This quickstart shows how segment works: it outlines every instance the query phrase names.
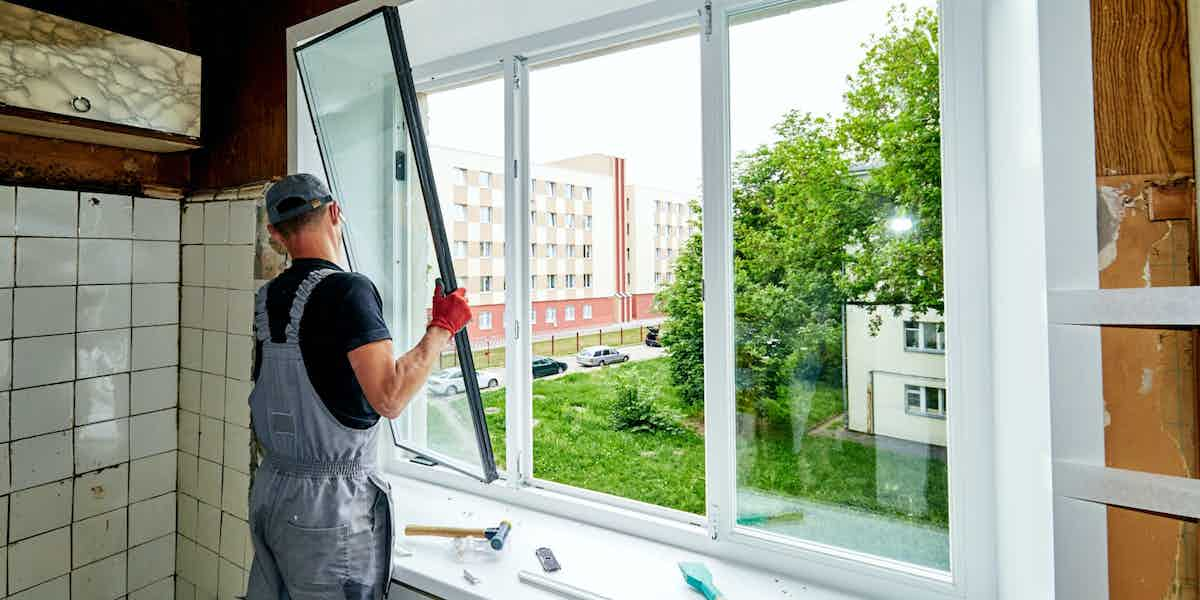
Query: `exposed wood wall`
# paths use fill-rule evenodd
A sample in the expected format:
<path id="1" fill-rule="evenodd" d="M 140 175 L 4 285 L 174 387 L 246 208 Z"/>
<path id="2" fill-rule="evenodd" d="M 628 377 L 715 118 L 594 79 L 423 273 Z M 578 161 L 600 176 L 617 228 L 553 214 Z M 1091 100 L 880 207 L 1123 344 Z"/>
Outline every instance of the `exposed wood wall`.
<path id="1" fill-rule="evenodd" d="M 1100 219 L 1099 265 L 1101 288 L 1196 285 L 1194 176 L 1186 0 L 1092 0 L 1098 198 Z M 1105 327 L 1102 336 L 1106 461 L 1110 466 L 1195 478 L 1197 463 L 1197 413 L 1195 331 Z M 1197 531 L 1194 523 L 1162 516 L 1120 509 L 1109 509 L 1109 574 L 1111 598 L 1118 600 L 1197 600 Z M 1156 201 L 1162 206 L 1183 194 L 1185 210 L 1153 211 Z"/>

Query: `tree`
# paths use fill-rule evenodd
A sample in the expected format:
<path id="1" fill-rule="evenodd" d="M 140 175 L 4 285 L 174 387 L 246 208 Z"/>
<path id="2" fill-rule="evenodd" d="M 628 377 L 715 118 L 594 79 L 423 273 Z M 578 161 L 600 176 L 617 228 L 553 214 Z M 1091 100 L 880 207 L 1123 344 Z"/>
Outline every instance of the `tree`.
<path id="1" fill-rule="evenodd" d="M 772 422 L 790 418 L 789 389 L 793 381 L 840 383 L 842 306 L 851 301 L 912 306 L 916 311 L 941 310 L 943 304 L 941 238 L 940 143 L 936 14 L 926 8 L 911 13 L 901 5 L 890 10 L 888 31 L 868 41 L 866 56 L 848 83 L 845 114 L 838 119 L 790 111 L 775 128 L 779 140 L 738 158 L 735 164 L 733 197 L 736 363 L 739 408 Z M 696 233 L 677 259 L 675 282 L 660 294 L 660 306 L 667 315 L 662 341 L 670 355 L 672 381 L 687 401 L 699 407 L 703 396 L 703 345 L 700 234 Z M 907 215 L 914 223 L 913 230 L 899 235 L 886 225 L 895 215 Z M 872 165 L 866 177 L 855 165 Z"/>

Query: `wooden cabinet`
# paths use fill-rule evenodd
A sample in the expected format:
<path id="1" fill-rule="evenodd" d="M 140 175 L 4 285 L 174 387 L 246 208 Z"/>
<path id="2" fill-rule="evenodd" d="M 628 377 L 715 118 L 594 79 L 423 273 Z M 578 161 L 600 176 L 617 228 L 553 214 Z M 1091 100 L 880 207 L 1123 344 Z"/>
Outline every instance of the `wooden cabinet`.
<path id="1" fill-rule="evenodd" d="M 201 57 L 6 2 L 0 1 L 0 130 L 159 151 L 178 150 L 197 147 L 200 135 Z"/>

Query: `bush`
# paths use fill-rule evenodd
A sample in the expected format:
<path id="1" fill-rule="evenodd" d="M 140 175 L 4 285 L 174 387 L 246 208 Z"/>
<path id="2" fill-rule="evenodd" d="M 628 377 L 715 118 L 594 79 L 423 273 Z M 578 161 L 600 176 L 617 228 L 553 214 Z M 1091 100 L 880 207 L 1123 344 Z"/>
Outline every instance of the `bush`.
<path id="1" fill-rule="evenodd" d="M 658 389 L 648 384 L 638 376 L 622 374 L 617 378 L 614 388 L 614 398 L 610 408 L 610 419 L 614 429 L 635 432 L 651 432 L 676 433 L 680 431 L 680 427 L 672 416 L 657 406 L 655 402 L 658 395 Z"/>

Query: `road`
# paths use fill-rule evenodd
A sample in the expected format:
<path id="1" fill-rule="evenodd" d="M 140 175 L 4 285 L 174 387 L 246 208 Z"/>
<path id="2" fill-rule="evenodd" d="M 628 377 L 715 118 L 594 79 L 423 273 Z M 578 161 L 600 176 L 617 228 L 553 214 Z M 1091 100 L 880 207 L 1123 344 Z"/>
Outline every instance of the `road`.
<path id="1" fill-rule="evenodd" d="M 665 355 L 664 349 L 660 347 L 650 347 L 643 344 L 620 347 L 616 349 L 629 355 L 629 362 L 648 360 L 661 357 Z M 565 373 L 538 378 L 538 380 L 548 380 L 555 379 L 574 372 L 589 372 L 604 368 L 606 367 L 584 367 L 579 365 L 573 355 L 555 357 L 559 360 L 568 364 L 568 369 Z"/>

